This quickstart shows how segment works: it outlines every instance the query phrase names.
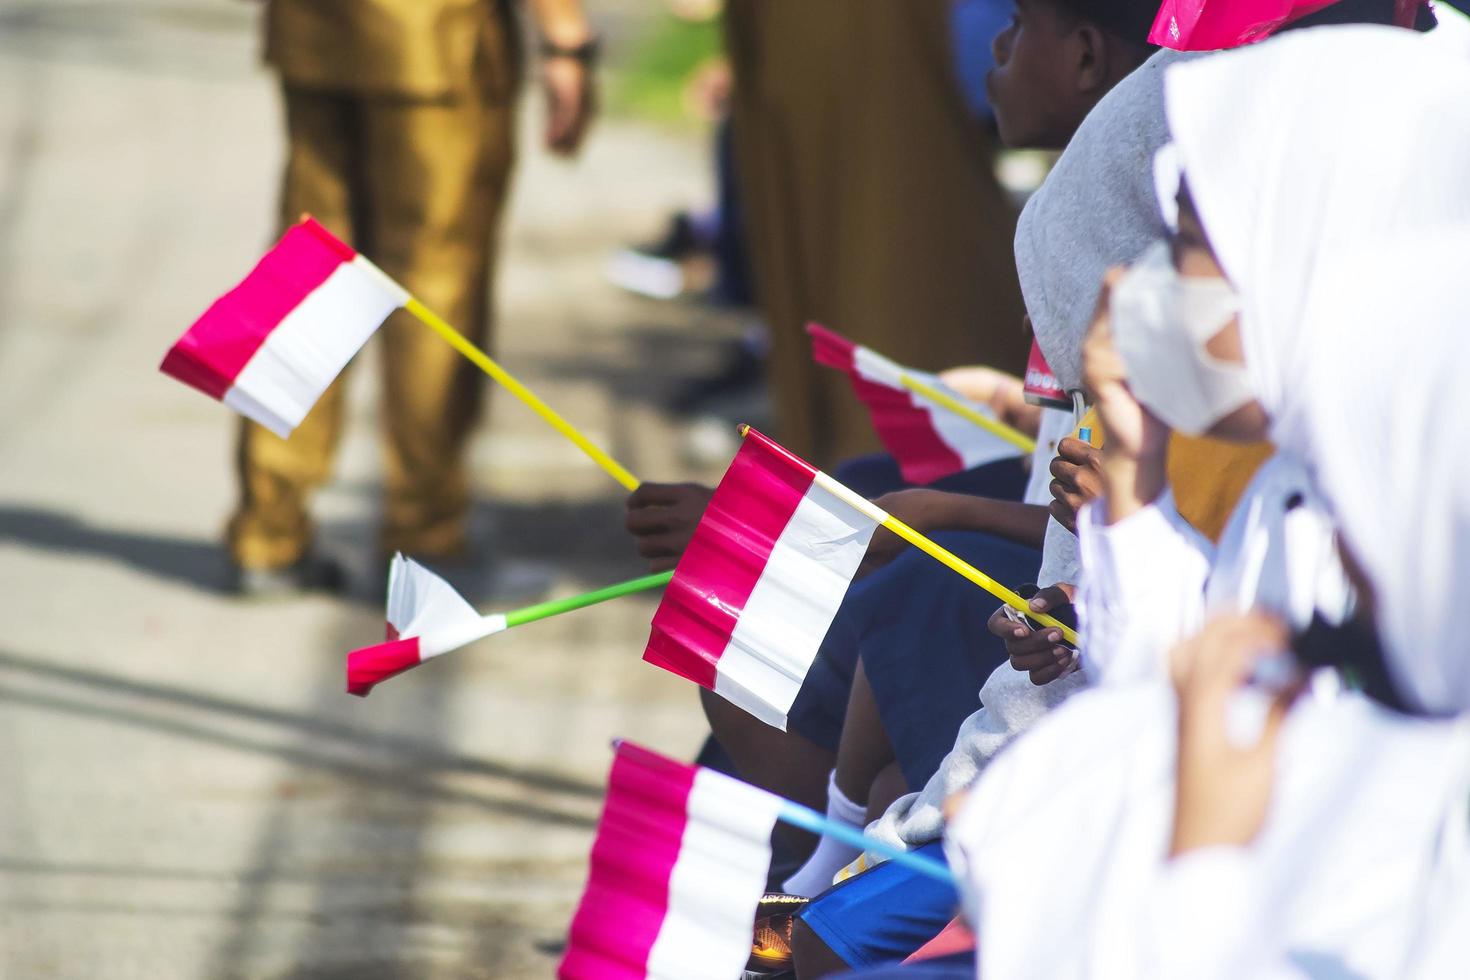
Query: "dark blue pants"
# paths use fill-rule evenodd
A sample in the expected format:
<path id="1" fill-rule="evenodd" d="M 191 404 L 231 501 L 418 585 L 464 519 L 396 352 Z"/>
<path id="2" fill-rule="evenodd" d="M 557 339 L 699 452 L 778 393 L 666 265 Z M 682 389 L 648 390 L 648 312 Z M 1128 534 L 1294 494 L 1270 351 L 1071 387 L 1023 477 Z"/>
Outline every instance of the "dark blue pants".
<path id="1" fill-rule="evenodd" d="M 978 706 L 978 689 L 1005 657 L 1003 644 L 985 627 L 998 602 L 982 590 L 923 553 L 911 549 L 880 570 L 852 585 L 789 714 L 788 728 L 835 752 L 839 742 L 857 661 L 863 662 L 887 733 L 910 788 L 923 786 L 952 746 L 960 725 Z M 1001 583 L 1013 586 L 1034 581 L 1040 564 L 1040 551 L 980 532 L 938 532 L 932 538 Z M 933 487 L 1000 499 L 1020 499 L 1026 475 L 1017 460 L 1007 460 L 954 475 Z M 839 479 L 868 496 L 904 487 L 892 457 L 876 455 L 853 460 L 838 468 Z"/>
<path id="2" fill-rule="evenodd" d="M 841 607 L 789 715 L 788 728 L 835 752 L 839 742 L 856 664 L 863 661 L 886 731 L 910 788 L 918 789 L 927 782 L 951 747 L 962 722 L 979 707 L 978 691 L 992 671 L 1006 659 L 1003 644 L 988 632 L 987 623 L 998 603 L 993 597 L 923 553 L 911 550 L 853 586 Z M 939 532 L 933 539 L 999 581 L 1012 587 L 1035 580 L 1041 552 L 980 532 Z"/>

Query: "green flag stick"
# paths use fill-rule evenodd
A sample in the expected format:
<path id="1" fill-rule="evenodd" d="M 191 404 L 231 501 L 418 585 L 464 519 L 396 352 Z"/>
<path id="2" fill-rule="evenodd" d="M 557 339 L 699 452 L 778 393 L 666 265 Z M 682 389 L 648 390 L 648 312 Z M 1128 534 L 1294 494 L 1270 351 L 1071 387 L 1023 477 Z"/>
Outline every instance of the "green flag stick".
<path id="1" fill-rule="evenodd" d="M 506 627 L 511 628 L 628 595 L 651 590 L 665 585 L 673 578 L 673 572 L 669 571 L 627 581 L 571 597 L 534 604 L 505 614 Z"/>

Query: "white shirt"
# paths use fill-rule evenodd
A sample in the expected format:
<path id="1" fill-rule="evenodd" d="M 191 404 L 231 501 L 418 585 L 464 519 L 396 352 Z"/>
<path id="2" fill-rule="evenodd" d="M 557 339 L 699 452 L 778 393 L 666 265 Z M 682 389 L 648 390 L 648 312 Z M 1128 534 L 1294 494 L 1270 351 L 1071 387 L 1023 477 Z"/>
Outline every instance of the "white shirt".
<path id="1" fill-rule="evenodd" d="M 1208 849 L 1167 861 L 1174 801 L 1175 723 L 1173 693 L 1161 681 L 1084 692 L 1052 713 L 989 767 L 952 828 L 953 845 L 963 850 L 978 911 L 979 964 L 981 977 L 1230 978 L 1265 976 L 1400 977 L 1417 939 L 1438 876 L 1446 827 L 1457 828 L 1470 782 L 1470 729 L 1462 723 L 1413 719 L 1387 712 L 1357 694 L 1298 703 L 1283 730 L 1272 802 L 1264 829 L 1251 847 Z"/>

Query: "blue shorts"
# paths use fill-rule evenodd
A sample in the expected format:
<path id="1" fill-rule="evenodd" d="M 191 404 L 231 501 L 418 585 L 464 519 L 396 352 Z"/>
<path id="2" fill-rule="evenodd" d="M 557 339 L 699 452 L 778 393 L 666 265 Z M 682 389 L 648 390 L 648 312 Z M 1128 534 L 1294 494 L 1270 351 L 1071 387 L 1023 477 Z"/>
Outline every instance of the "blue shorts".
<path id="1" fill-rule="evenodd" d="M 798 914 L 801 920 L 846 964 L 855 968 L 897 963 L 909 956 L 940 933 L 958 911 L 958 897 L 952 887 L 892 862 L 885 862 L 820 894 Z M 918 852 L 941 862 L 945 860 L 940 841 L 917 848 Z"/>
<path id="2" fill-rule="evenodd" d="M 862 978 L 866 980 L 977 980 L 976 955 L 972 951 L 907 965 L 890 965 L 837 975 L 841 977 Z"/>

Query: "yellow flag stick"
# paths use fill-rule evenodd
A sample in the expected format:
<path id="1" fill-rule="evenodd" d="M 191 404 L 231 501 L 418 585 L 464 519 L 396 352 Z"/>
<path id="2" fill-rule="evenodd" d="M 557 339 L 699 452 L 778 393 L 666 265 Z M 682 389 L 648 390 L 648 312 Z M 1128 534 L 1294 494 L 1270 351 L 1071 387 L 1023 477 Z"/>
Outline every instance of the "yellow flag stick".
<path id="1" fill-rule="evenodd" d="M 875 520 L 882 526 L 1006 604 L 1047 626 L 1058 629 L 1069 644 L 1076 646 L 1078 641 L 1075 631 L 1054 617 L 1034 611 L 1021 596 L 993 579 L 970 564 L 821 471 L 817 471 L 814 482 L 861 512 Z"/>
<path id="2" fill-rule="evenodd" d="M 956 414 L 1027 453 L 1034 452 L 1036 445 L 1035 441 L 1013 427 L 985 415 L 943 391 L 904 372 L 899 379 L 904 388 Z"/>
<path id="3" fill-rule="evenodd" d="M 524 385 L 455 329 L 417 299 L 410 296 L 404 306 L 407 311 L 437 333 L 454 348 L 527 406 L 563 436 L 574 444 L 614 479 L 629 491 L 637 489 L 640 482 L 634 475 L 595 444 Z"/>

